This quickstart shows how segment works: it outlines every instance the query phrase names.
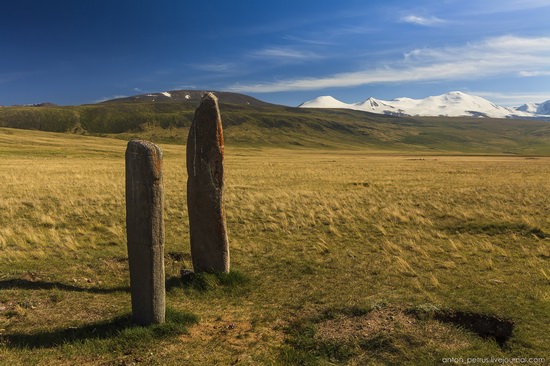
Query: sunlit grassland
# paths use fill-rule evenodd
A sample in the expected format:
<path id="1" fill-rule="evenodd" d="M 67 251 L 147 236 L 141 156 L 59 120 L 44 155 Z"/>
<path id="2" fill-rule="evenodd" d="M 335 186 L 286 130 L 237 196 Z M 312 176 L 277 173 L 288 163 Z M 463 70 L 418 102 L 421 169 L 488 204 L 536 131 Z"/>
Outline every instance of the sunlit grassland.
<path id="1" fill-rule="evenodd" d="M 330 364 L 438 364 L 443 357 L 550 357 L 550 243 L 550 159 L 494 156 L 427 156 L 377 154 L 359 149 L 352 150 L 292 149 L 226 147 L 226 209 L 233 269 L 245 279 L 231 286 L 209 277 L 201 289 L 178 280 L 180 269 L 190 267 L 185 190 L 185 146 L 161 145 L 164 155 L 167 303 L 172 310 L 195 315 L 199 321 L 179 334 L 139 343 L 126 330 L 94 336 L 94 326 L 130 313 L 125 235 L 124 188 L 124 141 L 0 128 L 0 364 L 175 364 Z M 505 347 L 453 326 L 420 322 L 397 330 L 381 328 L 364 344 L 328 344 L 320 336 L 328 324 L 338 328 L 346 322 L 318 322 L 326 313 L 396 309 L 453 309 L 508 318 L 515 323 L 514 334 Z M 65 337 L 73 329 L 86 334 L 71 338 Z"/>

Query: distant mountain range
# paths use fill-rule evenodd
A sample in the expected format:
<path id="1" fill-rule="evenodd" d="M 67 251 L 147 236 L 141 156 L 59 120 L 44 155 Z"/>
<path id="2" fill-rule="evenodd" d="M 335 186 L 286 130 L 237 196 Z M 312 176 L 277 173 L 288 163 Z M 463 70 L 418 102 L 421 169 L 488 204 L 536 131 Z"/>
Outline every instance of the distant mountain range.
<path id="1" fill-rule="evenodd" d="M 371 97 L 362 102 L 354 103 L 345 103 L 331 96 L 321 96 L 315 99 L 300 104 L 298 108 L 337 109 L 346 109 L 395 116 L 410 116 L 471 117 L 503 118 L 526 119 L 537 119 L 550 121 L 550 100 L 540 103 L 527 103 L 515 108 L 505 107 L 497 105 L 484 98 L 457 91 L 453 91 L 441 95 L 428 97 L 423 99 L 399 98 L 387 101 Z M 206 91 L 198 90 L 172 90 L 162 92 L 148 93 L 107 100 L 96 104 L 98 105 L 131 104 L 181 103 L 190 107 L 196 107 Z M 242 105 L 258 108 L 265 107 L 273 107 L 277 105 L 265 102 L 247 95 L 237 93 L 215 91 L 221 104 Z M 21 107 L 57 107 L 52 102 L 20 106 Z"/>
<path id="2" fill-rule="evenodd" d="M 213 92 L 219 97 L 224 129 L 224 137 L 227 144 L 254 147 L 266 145 L 288 147 L 308 146 L 338 148 L 361 147 L 367 151 L 388 152 L 450 153 L 539 155 L 550 156 L 550 118 L 497 119 L 471 117 L 491 114 L 487 110 L 501 111 L 505 115 L 521 113 L 528 116 L 534 115 L 533 111 L 545 111 L 549 104 L 522 106 L 525 111 L 500 108 L 486 101 L 461 94 L 450 93 L 439 98 L 428 98 L 425 102 L 402 98 L 402 105 L 410 105 L 430 111 L 428 101 L 438 99 L 437 108 L 462 111 L 468 111 L 469 117 L 398 117 L 387 114 L 404 113 L 404 107 L 398 108 L 372 98 L 363 103 L 363 109 L 371 112 L 378 107 L 378 114 L 349 109 L 330 109 L 300 108 L 266 103 L 249 96 L 235 93 Z M 176 90 L 143 94 L 92 104 L 73 106 L 59 106 L 48 104 L 0 107 L 0 134 L 11 134 L 3 128 L 11 128 L 107 136 L 125 139 L 139 138 L 161 143 L 175 143 L 184 144 L 197 107 L 204 92 L 195 90 Z M 331 98 L 320 98 L 316 106 L 347 108 L 351 106 Z M 11 153 L 12 144 L 4 144 L 0 149 L 0 156 Z M 470 102 L 466 107 L 457 101 Z"/>
<path id="3" fill-rule="evenodd" d="M 517 108 L 515 108 L 519 111 L 527 112 L 532 113 L 538 115 L 546 115 L 546 116 L 550 115 L 550 100 L 547 101 L 542 103 L 527 103 Z"/>
<path id="4" fill-rule="evenodd" d="M 194 90 L 172 90 L 162 92 L 141 94 L 132 96 L 108 100 L 100 103 L 102 104 L 113 103 L 130 103 L 171 102 L 187 102 L 195 105 L 199 104 L 203 96 L 208 91 Z M 252 106 L 271 106 L 271 104 L 243 94 L 228 92 L 221 92 L 215 91 L 215 94 L 221 103 L 238 104 Z"/>
<path id="5" fill-rule="evenodd" d="M 497 118 L 550 118 L 550 100 L 543 103 L 528 103 L 516 108 L 511 108 L 499 106 L 481 97 L 472 95 L 457 91 L 453 91 L 441 95 L 428 97 L 423 99 L 397 98 L 389 101 L 381 100 L 372 97 L 362 102 L 350 104 L 342 102 L 330 96 L 322 96 L 315 99 L 301 104 L 299 108 L 340 108 L 356 110 L 380 114 L 408 116 L 438 116 L 457 117 L 461 116 Z"/>

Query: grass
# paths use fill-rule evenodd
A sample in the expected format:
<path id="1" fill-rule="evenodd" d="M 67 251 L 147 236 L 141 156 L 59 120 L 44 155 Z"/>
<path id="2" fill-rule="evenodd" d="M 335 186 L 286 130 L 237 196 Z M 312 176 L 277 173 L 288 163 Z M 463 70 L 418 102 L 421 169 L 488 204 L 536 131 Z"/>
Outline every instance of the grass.
<path id="1" fill-rule="evenodd" d="M 197 323 L 197 318 L 190 314 L 182 313 L 167 307 L 166 312 L 166 321 L 162 324 L 157 324 L 147 327 L 134 325 L 131 321 L 131 314 L 117 317 L 113 319 L 83 326 L 31 334 L 17 333 L 5 337 L 5 343 L 8 347 L 26 349 L 60 347 L 58 346 L 91 343 L 99 343 L 91 345 L 96 352 L 98 347 L 113 351 L 125 351 L 132 348 L 140 349 L 151 342 L 158 341 L 168 337 L 187 333 L 185 326 Z M 108 342 L 102 342 L 105 338 Z"/>
<path id="2" fill-rule="evenodd" d="M 197 323 L 197 319 L 194 315 L 180 312 L 166 308 L 166 323 L 143 327 L 132 324 L 130 314 L 116 317 L 115 318 L 81 326 L 27 333 L 13 333 L 3 337 L 3 347 L 11 350 L 15 353 L 20 353 L 19 359 L 10 361 L 10 364 L 24 363 L 34 363 L 32 352 L 54 349 L 60 351 L 65 359 L 73 358 L 85 363 L 100 363 L 104 358 L 103 354 L 115 354 L 124 355 L 120 359 L 124 364 L 146 362 L 150 364 L 160 362 L 154 353 L 150 351 L 150 344 L 162 344 L 165 339 L 177 337 L 188 333 L 187 326 Z"/>
<path id="3" fill-rule="evenodd" d="M 184 145 L 161 145 L 164 154 L 165 192 L 167 304 L 180 319 L 156 330 L 129 327 L 126 316 L 131 312 L 124 221 L 124 141 L 44 132 L 0 129 L 0 253 L 0 365 L 120 364 L 138 363 L 171 365 L 240 364 L 438 364 L 447 357 L 550 357 L 550 275 L 548 235 L 550 231 L 550 166 L 548 157 L 497 156 L 401 155 L 356 148 L 345 150 L 297 147 L 289 148 L 226 145 L 226 207 L 233 271 L 231 275 L 204 275 L 180 279 L 180 269 L 191 268 L 185 197 Z M 503 348 L 494 339 L 480 337 L 466 328 L 428 317 L 411 316 L 417 309 L 445 309 L 459 312 L 489 315 L 514 321 L 514 333 Z"/>

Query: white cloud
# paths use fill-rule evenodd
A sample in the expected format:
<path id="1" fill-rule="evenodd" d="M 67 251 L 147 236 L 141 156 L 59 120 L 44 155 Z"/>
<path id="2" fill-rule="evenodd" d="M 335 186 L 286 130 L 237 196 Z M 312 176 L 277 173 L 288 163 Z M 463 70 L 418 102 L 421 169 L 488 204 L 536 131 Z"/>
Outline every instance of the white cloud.
<path id="1" fill-rule="evenodd" d="M 313 52 L 309 51 L 299 50 L 293 48 L 287 47 L 270 47 L 252 53 L 251 56 L 260 58 L 264 58 L 287 61 L 292 60 L 296 61 L 299 60 L 310 60 L 322 58 L 322 56 Z"/>
<path id="2" fill-rule="evenodd" d="M 525 77 L 531 77 L 546 76 L 550 76 L 550 72 L 549 70 L 543 71 L 537 71 L 532 70 L 528 71 L 520 71 L 519 74 L 520 76 Z"/>
<path id="3" fill-rule="evenodd" d="M 336 44 L 334 42 L 330 42 L 325 39 L 317 38 L 309 37 L 311 38 L 292 36 L 294 35 L 287 35 L 281 38 L 291 41 L 305 44 L 318 45 L 332 45 Z"/>
<path id="4" fill-rule="evenodd" d="M 190 89 L 198 89 L 198 87 L 197 85 L 181 84 L 176 84 L 178 85 L 174 88 L 177 89 L 185 90 Z"/>
<path id="5" fill-rule="evenodd" d="M 129 97 L 126 95 L 116 95 L 109 97 L 105 97 L 98 99 L 92 102 L 95 103 L 99 103 L 114 99 L 124 98 Z"/>
<path id="6" fill-rule="evenodd" d="M 425 17 L 413 15 L 409 15 L 401 18 L 402 23 L 403 22 L 408 23 L 425 26 L 433 26 L 442 24 L 447 22 L 445 20 L 435 17 Z"/>
<path id="7" fill-rule="evenodd" d="M 471 3 L 471 9 L 479 13 L 490 13 L 509 12 L 525 10 L 529 10 L 546 7 L 550 7 L 550 3 L 546 0 L 487 0 Z"/>
<path id="8" fill-rule="evenodd" d="M 333 87 L 350 87 L 378 83 L 391 83 L 406 82 L 479 79 L 499 75 L 521 76 L 520 72 L 527 69 L 536 70 L 540 72 L 550 72 L 550 37 L 526 38 L 511 36 L 503 36 L 455 47 L 417 49 L 404 54 L 403 60 L 387 60 L 386 66 L 311 78 L 297 78 L 272 82 L 268 82 L 246 85 L 233 85 L 232 90 L 244 92 L 272 92 L 306 90 L 315 90 Z"/>
<path id="9" fill-rule="evenodd" d="M 499 105 L 506 106 L 514 106 L 516 107 L 526 103 L 532 102 L 537 103 L 543 102 L 550 99 L 550 90 L 546 92 L 511 93 L 503 93 L 488 91 L 468 91 L 468 93 L 486 98 Z"/>

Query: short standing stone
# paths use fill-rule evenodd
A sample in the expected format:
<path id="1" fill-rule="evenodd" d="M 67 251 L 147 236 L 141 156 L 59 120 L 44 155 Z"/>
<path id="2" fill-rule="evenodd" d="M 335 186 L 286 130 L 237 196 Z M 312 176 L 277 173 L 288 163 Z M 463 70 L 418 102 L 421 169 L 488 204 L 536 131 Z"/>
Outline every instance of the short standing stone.
<path id="1" fill-rule="evenodd" d="M 187 189 L 187 197 L 190 231 L 191 253 L 193 265 L 195 272 L 229 272 L 230 266 L 230 258 L 223 201 L 224 179 L 223 165 L 224 155 L 224 146 L 222 124 L 217 98 L 213 93 L 206 93 L 203 98 L 200 105 L 197 109 L 190 129 L 187 144 L 187 170 L 188 174 Z"/>
<path id="2" fill-rule="evenodd" d="M 155 323 L 165 323 L 165 285 L 164 254 L 164 227 L 163 216 L 164 194 L 162 170 L 162 153 L 159 147 L 147 141 L 133 140 L 128 143 L 126 154 L 126 209 L 127 239 L 130 275 L 130 280 L 132 307 L 132 315 L 134 322 L 144 325 Z"/>

